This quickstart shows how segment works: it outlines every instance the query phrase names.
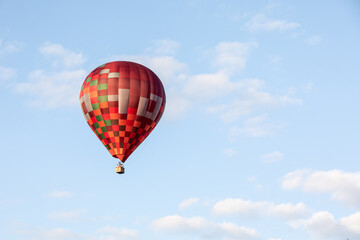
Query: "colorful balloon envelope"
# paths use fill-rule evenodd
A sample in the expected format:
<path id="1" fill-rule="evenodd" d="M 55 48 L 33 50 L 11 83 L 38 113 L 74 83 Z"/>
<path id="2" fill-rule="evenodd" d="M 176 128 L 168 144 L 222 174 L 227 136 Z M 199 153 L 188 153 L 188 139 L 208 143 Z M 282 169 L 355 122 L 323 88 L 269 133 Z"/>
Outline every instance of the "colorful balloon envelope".
<path id="1" fill-rule="evenodd" d="M 112 156 L 124 163 L 132 153 L 145 139 L 152 131 L 159 121 L 164 111 L 166 101 L 166 97 L 163 85 L 157 75 L 148 68 L 142 65 L 133 62 L 121 61 L 117 61 L 104 64 L 92 71 L 86 78 L 82 86 L 80 94 L 80 102 L 82 111 L 87 123 Z"/>

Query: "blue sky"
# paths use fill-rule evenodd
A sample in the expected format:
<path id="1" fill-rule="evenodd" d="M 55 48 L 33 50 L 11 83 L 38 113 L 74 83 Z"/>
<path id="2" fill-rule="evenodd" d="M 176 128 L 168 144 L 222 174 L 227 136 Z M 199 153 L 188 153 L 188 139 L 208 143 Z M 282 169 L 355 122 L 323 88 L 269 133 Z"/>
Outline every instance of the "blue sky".
<path id="1" fill-rule="evenodd" d="M 85 239 L 95 240 L 166 239 L 208 240 L 261 239 L 265 240 L 342 239 L 360 239 L 360 185 L 359 156 L 360 114 L 358 105 L 360 101 L 360 4 L 356 1 L 212 1 L 202 0 L 174 1 L 62 1 L 57 3 L 48 1 L 4 1 L 0 2 L 0 75 L 2 111 L 1 126 L 0 239 L 44 240 Z M 78 101 L 79 90 L 86 75 L 99 65 L 114 60 L 136 61 L 152 69 L 163 81 L 167 95 L 167 104 L 163 118 L 149 137 L 126 162 L 126 174 L 121 176 L 114 174 L 115 162 L 92 132 L 83 118 Z"/>

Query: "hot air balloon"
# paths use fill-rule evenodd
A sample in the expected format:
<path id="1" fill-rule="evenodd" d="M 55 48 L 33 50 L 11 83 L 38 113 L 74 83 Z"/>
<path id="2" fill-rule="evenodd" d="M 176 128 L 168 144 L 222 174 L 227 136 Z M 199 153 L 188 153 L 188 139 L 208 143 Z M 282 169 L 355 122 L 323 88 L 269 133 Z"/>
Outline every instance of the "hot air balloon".
<path id="1" fill-rule="evenodd" d="M 125 61 L 116 61 L 107 63 L 98 67 L 87 76 L 82 86 L 80 93 L 80 103 L 83 114 L 87 122 L 90 127 L 112 156 L 118 159 L 119 163 L 116 168 L 116 173 L 124 173 L 124 168 L 123 164 L 133 152 L 145 139 L 152 131 L 159 121 L 164 111 L 166 101 L 166 97 L 163 85 L 157 75 L 148 68 L 137 63 Z"/>

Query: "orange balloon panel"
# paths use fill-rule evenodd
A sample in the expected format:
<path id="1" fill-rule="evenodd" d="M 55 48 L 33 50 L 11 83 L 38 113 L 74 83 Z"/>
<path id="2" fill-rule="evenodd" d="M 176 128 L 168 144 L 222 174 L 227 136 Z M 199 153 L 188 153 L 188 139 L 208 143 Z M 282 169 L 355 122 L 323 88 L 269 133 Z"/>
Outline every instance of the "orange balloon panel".
<path id="1" fill-rule="evenodd" d="M 136 63 L 123 61 L 115 61 L 100 66 L 91 72 L 86 78 L 82 86 L 80 94 L 80 102 L 82 111 L 87 122 L 91 128 L 108 150 L 112 156 L 117 158 L 124 163 L 131 154 L 151 132 L 155 127 L 159 121 L 164 111 L 166 101 L 166 97 L 163 85 L 155 73 L 146 67 Z"/>

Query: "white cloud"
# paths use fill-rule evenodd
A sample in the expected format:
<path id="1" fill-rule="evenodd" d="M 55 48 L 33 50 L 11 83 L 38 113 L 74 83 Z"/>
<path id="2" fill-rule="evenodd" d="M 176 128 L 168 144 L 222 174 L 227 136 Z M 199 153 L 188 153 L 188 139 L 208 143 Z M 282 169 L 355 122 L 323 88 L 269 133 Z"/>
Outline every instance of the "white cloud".
<path id="1" fill-rule="evenodd" d="M 242 87 L 242 83 L 238 82 L 233 82 L 229 81 L 228 75 L 221 73 L 217 73 L 213 74 L 201 74 L 189 77 L 188 81 L 184 87 L 184 93 L 196 99 L 205 99 L 205 100 L 225 95 L 233 91 Z"/>
<path id="2" fill-rule="evenodd" d="M 253 202 L 248 200 L 230 198 L 223 200 L 219 201 L 213 206 L 212 210 L 215 214 L 220 215 L 233 215 L 244 216 L 257 215 L 259 212 L 260 208 L 265 208 L 268 203 L 266 202 Z"/>
<path id="3" fill-rule="evenodd" d="M 137 231 L 132 229 L 122 228 L 113 227 L 109 226 L 107 226 L 97 231 L 102 235 L 97 239 L 102 240 L 124 240 L 139 239 L 139 235 Z"/>
<path id="4" fill-rule="evenodd" d="M 312 36 L 311 36 L 306 39 L 306 43 L 311 46 L 321 44 L 322 42 L 322 37 L 319 35 L 314 35 Z"/>
<path id="5" fill-rule="evenodd" d="M 267 154 L 263 154 L 261 157 L 263 163 L 273 163 L 278 161 L 284 158 L 284 154 L 278 151 L 275 151 Z"/>
<path id="6" fill-rule="evenodd" d="M 318 213 L 314 213 L 312 217 L 310 218 L 306 224 L 306 228 L 311 232 L 316 235 L 322 237 L 328 237 L 332 238 L 338 235 L 338 236 L 342 234 L 343 233 L 339 233 L 338 225 L 337 224 L 333 216 L 328 212 L 316 212 Z"/>
<path id="7" fill-rule="evenodd" d="M 306 204 L 299 202 L 301 203 L 293 204 L 288 203 L 284 204 L 280 204 L 276 205 L 274 204 L 270 204 L 268 211 L 270 215 L 280 217 L 287 219 L 298 219 L 303 217 L 307 215 L 310 211 L 305 205 Z"/>
<path id="8" fill-rule="evenodd" d="M 258 233 L 257 232 L 254 228 L 250 228 L 241 226 L 237 226 L 236 224 L 227 222 L 226 222 L 219 224 L 220 230 L 220 231 L 224 233 L 220 233 L 221 235 L 224 234 L 227 236 L 223 239 L 225 240 L 238 239 L 258 239 L 259 237 Z"/>
<path id="9" fill-rule="evenodd" d="M 188 208 L 198 203 L 199 202 L 199 198 L 194 197 L 196 198 L 191 198 L 187 199 L 180 203 L 179 208 L 181 210 Z"/>
<path id="10" fill-rule="evenodd" d="M 39 49 L 40 52 L 46 56 L 52 57 L 52 65 L 63 67 L 63 69 L 56 71 L 34 70 L 28 74 L 28 81 L 19 83 L 16 84 L 14 90 L 19 93 L 27 94 L 31 97 L 27 103 L 31 105 L 39 106 L 48 108 L 52 108 L 72 106 L 78 104 L 78 96 L 81 84 L 84 80 L 86 76 L 85 70 L 81 69 L 70 69 L 83 63 L 86 59 L 79 53 L 75 53 L 68 50 L 61 45 L 48 42 L 42 45 Z"/>
<path id="11" fill-rule="evenodd" d="M 244 81 L 231 81 L 230 76 L 234 73 L 243 70 L 246 65 L 249 50 L 253 47 L 258 45 L 256 43 L 228 42 L 222 42 L 217 45 L 213 51 L 215 56 L 212 62 L 213 66 L 217 67 L 218 71 L 214 73 L 206 73 L 189 76 L 183 90 L 183 92 L 192 98 L 207 100 L 232 93 L 243 88 L 247 83 Z"/>
<path id="12" fill-rule="evenodd" d="M 39 49 L 40 53 L 41 53 L 47 57 L 53 57 L 53 66 L 59 67 L 72 68 L 77 67 L 86 61 L 85 57 L 80 53 L 76 53 L 64 48 L 61 44 L 57 44 L 49 42 L 45 42 Z"/>
<path id="13" fill-rule="evenodd" d="M 243 124 L 243 127 L 232 127 L 231 131 L 231 135 L 233 136 L 237 136 L 241 134 L 242 134 L 249 137 L 255 137 L 253 138 L 268 136 L 274 134 L 275 132 L 280 126 L 266 122 L 266 116 L 264 115 L 260 115 L 262 116 L 258 116 L 247 119 Z"/>
<path id="14" fill-rule="evenodd" d="M 137 231 L 132 229 L 124 228 L 119 228 L 110 226 L 106 226 L 93 233 L 82 234 L 74 232 L 68 229 L 62 228 L 44 229 L 40 228 L 22 229 L 17 228 L 16 232 L 28 238 L 25 239 L 48 240 L 108 240 L 132 240 L 139 239 L 139 235 Z"/>
<path id="15" fill-rule="evenodd" d="M 264 86 L 264 82 L 258 79 L 245 79 L 232 84 L 223 84 L 223 86 L 227 86 L 228 92 L 233 91 L 236 96 L 232 102 L 227 104 L 217 105 L 209 107 L 208 110 L 211 113 L 219 113 L 223 121 L 228 122 L 233 122 L 238 120 L 241 116 L 245 116 L 250 114 L 257 109 L 261 109 L 265 107 L 270 107 L 290 105 L 302 105 L 302 99 L 295 98 L 291 98 L 285 95 L 281 96 L 274 96 L 269 93 L 262 90 Z"/>
<path id="16" fill-rule="evenodd" d="M 185 98 L 180 95 L 182 94 L 172 94 L 171 91 L 168 95 L 167 93 L 166 104 L 166 110 L 163 117 L 166 119 L 177 119 L 183 116 L 184 116 L 185 112 L 189 109 L 191 105 L 189 101 Z"/>
<path id="17" fill-rule="evenodd" d="M 160 232 L 169 233 L 194 233 L 198 232 L 202 230 L 206 230 L 209 225 L 212 225 L 212 223 L 202 217 L 196 217 L 188 218 L 182 217 L 178 215 L 173 215 L 171 216 L 167 216 L 153 221 L 152 224 L 153 229 Z"/>
<path id="18" fill-rule="evenodd" d="M 56 220 L 60 220 L 71 221 L 76 220 L 80 218 L 85 214 L 87 213 L 87 210 L 83 209 L 79 209 L 77 210 L 70 211 L 66 211 L 60 212 L 61 211 L 55 212 L 54 212 L 50 214 L 49 215 L 50 218 Z"/>
<path id="19" fill-rule="evenodd" d="M 348 230 L 357 236 L 360 237 L 360 212 L 357 212 L 349 216 L 341 218 L 339 222 L 342 226 L 343 226 Z"/>
<path id="20" fill-rule="evenodd" d="M 159 77 L 165 84 L 170 81 L 174 82 L 178 81 L 182 82 L 185 78 L 186 64 L 183 63 L 172 57 L 168 56 L 165 56 L 161 57 L 145 58 L 146 62 L 145 65 L 152 69 Z"/>
<path id="21" fill-rule="evenodd" d="M 20 83 L 15 86 L 15 91 L 21 93 L 29 94 L 32 98 L 29 102 L 29 104 L 37 106 L 41 106 L 49 108 L 54 108 L 59 107 L 70 106 L 78 104 L 78 95 L 80 90 L 81 82 L 85 79 L 86 75 L 85 70 L 81 69 L 77 70 L 64 70 L 64 71 L 48 73 L 43 70 L 35 70 L 29 74 L 29 81 L 24 83 Z"/>
<path id="22" fill-rule="evenodd" d="M 269 56 L 269 64 L 273 67 L 271 68 L 276 68 L 277 65 L 281 63 L 282 59 L 280 56 Z"/>
<path id="23" fill-rule="evenodd" d="M 39 231 L 36 235 L 38 235 L 37 238 L 38 240 L 40 236 L 40 239 L 62 240 L 66 240 L 68 239 L 72 240 L 73 239 L 78 240 L 83 239 L 81 236 L 66 229 L 62 228 L 55 228 L 55 229 Z"/>
<path id="24" fill-rule="evenodd" d="M 285 20 L 277 20 L 269 19 L 263 14 L 258 14 L 256 15 L 250 19 L 250 21 L 245 24 L 245 28 L 252 32 L 259 31 L 281 31 L 279 32 L 285 31 L 292 30 L 299 27 L 300 25 L 299 23 L 293 22 L 289 22 Z"/>
<path id="25" fill-rule="evenodd" d="M 231 148 L 227 148 L 229 149 L 224 149 L 223 152 L 227 157 L 231 157 L 236 155 L 237 153 L 237 151 Z"/>
<path id="26" fill-rule="evenodd" d="M 281 104 L 296 104 L 301 105 L 303 102 L 303 100 L 298 98 L 291 98 L 287 96 L 281 96 L 280 98 L 279 96 L 278 102 Z"/>
<path id="27" fill-rule="evenodd" d="M 258 178 L 256 175 L 251 175 L 247 177 L 247 180 L 250 182 L 257 182 Z"/>
<path id="28" fill-rule="evenodd" d="M 5 66 L 0 66 L 0 82 L 5 82 L 9 80 L 14 79 L 16 76 L 16 70 L 11 68 L 3 67 Z"/>
<path id="29" fill-rule="evenodd" d="M 306 192 L 323 193 L 330 193 L 332 198 L 353 206 L 360 206 L 360 172 L 346 172 L 339 170 L 322 171 L 302 170 L 298 170 L 286 174 L 282 182 L 283 189 L 291 190 L 297 188 L 299 188 Z"/>
<path id="30" fill-rule="evenodd" d="M 0 38 L 0 55 L 10 53 L 19 52 L 23 46 L 23 44 L 17 41 L 15 41 L 3 43 L 3 42 Z"/>
<path id="31" fill-rule="evenodd" d="M 160 40 L 156 40 L 155 43 L 155 47 L 149 48 L 148 51 L 158 55 L 172 55 L 176 53 L 179 48 L 181 44 L 179 42 L 169 39 L 162 39 Z"/>
<path id="32" fill-rule="evenodd" d="M 46 194 L 46 197 L 51 198 L 69 198 L 74 197 L 74 194 L 70 192 L 66 191 L 65 191 L 53 190 L 55 191 L 50 192 L 52 193 Z"/>
<path id="33" fill-rule="evenodd" d="M 215 223 L 208 220 L 202 217 L 194 217 L 190 218 L 182 217 L 178 215 L 171 215 L 173 216 L 168 216 L 155 220 L 152 224 L 152 228 L 157 231 L 165 234 L 194 235 L 200 235 L 201 239 L 213 239 L 213 238 L 226 240 L 245 239 L 257 239 L 259 236 L 255 229 L 236 225 L 236 224 L 227 222 L 221 223 Z"/>
<path id="34" fill-rule="evenodd" d="M 283 218 L 289 220 L 297 220 L 302 219 L 308 215 L 312 211 L 303 203 L 292 204 L 290 203 L 276 204 L 272 202 L 265 201 L 255 202 L 248 200 L 239 199 L 233 198 L 227 198 L 229 199 L 222 200 L 218 202 L 213 206 L 212 211 L 217 215 L 226 215 L 244 217 L 254 217 L 265 216 L 278 217 Z"/>
<path id="35" fill-rule="evenodd" d="M 248 43 L 234 42 L 220 42 L 215 48 L 216 56 L 213 61 L 213 65 L 218 68 L 220 72 L 224 72 L 228 74 L 235 72 L 241 71 L 245 68 L 249 52 L 252 47 L 256 47 L 258 43 L 252 42 Z"/>
<path id="36" fill-rule="evenodd" d="M 334 217 L 331 213 L 325 211 L 321 211 L 323 212 L 318 212 L 314 213 L 310 219 L 305 223 L 305 228 L 315 237 L 325 239 L 356 239 L 360 238 L 360 212 L 357 212 L 349 216 L 341 218 L 337 222 Z"/>

